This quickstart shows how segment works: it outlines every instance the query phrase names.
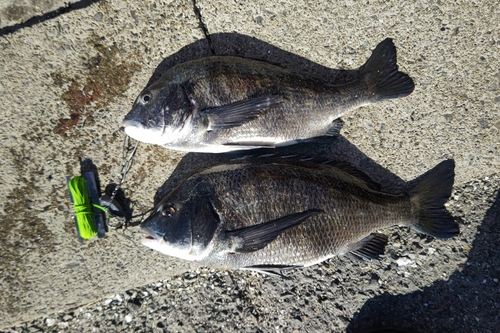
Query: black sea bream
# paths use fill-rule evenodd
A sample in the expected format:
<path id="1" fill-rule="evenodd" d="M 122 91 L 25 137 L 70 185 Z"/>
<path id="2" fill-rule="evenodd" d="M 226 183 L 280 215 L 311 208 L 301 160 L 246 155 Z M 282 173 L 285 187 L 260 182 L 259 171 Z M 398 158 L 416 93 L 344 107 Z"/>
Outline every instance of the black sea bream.
<path id="1" fill-rule="evenodd" d="M 148 236 L 142 240 L 143 244 L 167 255 L 198 262 L 211 267 L 233 269 L 251 269 L 269 273 L 289 268 L 316 264 L 334 256 L 349 253 L 365 258 L 375 258 L 382 254 L 388 237 L 376 231 L 395 225 L 408 226 L 438 238 L 453 237 L 459 233 L 459 228 L 453 217 L 447 212 L 444 206 L 451 193 L 454 179 L 454 160 L 444 161 L 424 175 L 416 185 L 405 194 L 395 195 L 380 192 L 375 184 L 366 175 L 345 163 L 335 163 L 321 164 L 309 161 L 275 158 L 256 163 L 250 158 L 208 168 L 187 178 L 162 200 L 151 215 L 142 223 L 141 228 Z"/>
<path id="2" fill-rule="evenodd" d="M 333 121 L 351 109 L 384 100 L 408 96 L 414 89 L 414 83 L 409 76 L 399 71 L 396 62 L 396 49 L 391 39 L 386 39 L 377 46 L 366 63 L 359 68 L 357 78 L 349 83 L 336 84 L 312 75 L 284 68 L 261 61 L 229 56 L 214 56 L 182 63 L 170 69 L 155 83 L 145 89 L 136 100 L 132 109 L 126 116 L 122 125 L 129 136 L 140 141 L 161 145 L 168 148 L 185 151 L 214 153 L 262 147 L 272 147 L 294 143 L 300 140 L 334 133 L 337 129 Z"/>

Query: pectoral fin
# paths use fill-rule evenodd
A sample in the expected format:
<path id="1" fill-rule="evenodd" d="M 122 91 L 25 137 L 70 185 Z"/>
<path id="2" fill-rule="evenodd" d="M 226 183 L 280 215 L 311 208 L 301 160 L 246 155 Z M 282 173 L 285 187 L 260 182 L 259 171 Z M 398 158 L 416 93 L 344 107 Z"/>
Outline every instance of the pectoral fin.
<path id="1" fill-rule="evenodd" d="M 263 223 L 235 230 L 226 231 L 226 235 L 230 238 L 240 238 L 234 241 L 239 245 L 235 250 L 239 252 L 252 252 L 263 248 L 286 230 L 295 226 L 303 222 L 308 218 L 324 211 L 317 209 L 310 209 L 303 212 L 293 214 Z"/>
<path id="2" fill-rule="evenodd" d="M 271 108 L 276 106 L 282 103 L 282 96 L 273 95 L 266 97 L 258 97 L 236 102 L 231 104 L 204 109 L 201 113 L 208 121 L 208 130 L 214 130 L 224 128 L 229 128 L 239 126 L 258 117 L 266 112 Z"/>

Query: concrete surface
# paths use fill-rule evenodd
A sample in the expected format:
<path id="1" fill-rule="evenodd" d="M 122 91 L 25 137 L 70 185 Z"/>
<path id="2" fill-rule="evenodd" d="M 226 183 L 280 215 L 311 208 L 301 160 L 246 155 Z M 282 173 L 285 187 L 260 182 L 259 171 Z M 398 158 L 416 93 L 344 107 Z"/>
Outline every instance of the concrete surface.
<path id="1" fill-rule="evenodd" d="M 168 4 L 154 3 L 136 8 L 125 2 L 98 3 L 83 11 L 75 11 L 1 38 L 1 70 L 0 97 L 2 106 L 1 121 L 1 215 L 1 271 L 2 289 L 8 291 L 1 294 L 0 326 L 9 325 L 51 312 L 85 303 L 122 289 L 144 284 L 147 280 L 164 278 L 177 267 L 184 267 L 184 263 L 162 264 L 156 270 L 157 261 L 142 245 L 130 238 L 131 231 L 110 233 L 106 239 L 82 244 L 77 243 L 64 177 L 78 175 L 80 171 L 79 158 L 90 158 L 98 167 L 103 186 L 120 180 L 123 135 L 118 126 L 141 87 L 145 85 L 157 65 L 164 57 L 193 42 L 204 38 L 191 4 L 179 4 L 175 1 Z M 137 203 L 136 211 L 144 211 L 150 208 L 155 190 L 168 176 L 180 154 L 166 154 L 160 149 L 144 145 L 139 148 L 136 164 L 130 179 L 136 179 L 123 188 L 135 188 L 134 192 L 145 200 Z M 160 158 L 156 166 L 146 171 L 141 166 L 149 155 L 143 151 L 156 151 Z M 79 122 L 72 128 L 71 117 Z"/>
<path id="2" fill-rule="evenodd" d="M 377 301 L 384 292 L 390 295 L 407 294 L 428 290 L 460 273 L 467 263 L 479 267 L 500 263 L 496 253 L 489 259 L 473 251 L 478 237 L 495 247 L 497 218 L 488 230 L 477 233 L 497 195 L 500 165 L 499 8 L 495 1 L 459 4 L 417 1 L 396 6 L 384 1 L 373 1 L 366 5 L 356 2 L 270 1 L 103 1 L 0 37 L 0 123 L 1 129 L 0 210 L 1 296 L 0 329 L 41 317 L 37 324 L 16 326 L 21 331 L 36 327 L 48 329 L 47 319 L 59 321 L 59 328 L 86 329 L 114 326 L 116 330 L 128 328 L 123 307 L 139 297 L 124 291 L 159 282 L 176 286 L 171 289 L 155 286 L 152 291 L 178 302 L 164 309 L 161 302 L 139 308 L 154 312 L 151 331 L 191 331 L 240 330 L 242 322 L 249 331 L 346 330 L 350 321 L 374 312 L 368 300 Z M 341 259 L 294 273 L 297 279 L 283 284 L 246 272 L 211 272 L 153 252 L 141 246 L 136 227 L 108 232 L 107 239 L 80 244 L 76 240 L 63 176 L 79 174 L 79 158 L 90 158 L 98 168 L 102 187 L 120 181 L 122 134 L 118 126 L 139 92 L 173 64 L 212 54 L 235 54 L 259 58 L 323 75 L 333 73 L 326 68 L 355 69 L 364 63 L 373 48 L 386 37 L 393 37 L 397 48 L 399 66 L 415 80 L 416 88 L 410 97 L 361 108 L 347 115 L 337 155 L 341 159 L 350 161 L 391 190 L 425 172 L 446 157 L 456 159 L 456 190 L 448 208 L 462 221 L 462 235 L 456 239 L 428 244 L 413 231 L 395 229 L 390 232 L 391 255 L 367 267 Z M 141 143 L 123 190 L 133 203 L 134 214 L 147 211 L 173 181 L 166 181 L 181 160 L 178 175 L 194 161 L 208 164 L 210 159 L 189 156 Z M 440 326 L 456 324 L 441 318 L 464 318 L 465 331 L 485 332 L 499 322 L 499 316 L 456 305 L 454 311 L 448 309 L 422 314 L 436 332 Z M 101 309 L 102 316 L 83 317 L 91 305 L 65 319 L 52 314 L 112 297 L 116 294 L 129 295 L 125 300 L 107 303 L 112 314 Z M 467 286 L 480 286 L 487 305 L 498 288 L 499 270 L 482 270 Z M 426 252 L 430 245 L 441 257 L 427 256 L 408 276 L 396 265 L 397 259 L 422 250 L 414 245 L 421 242 Z M 211 315 L 183 321 L 184 328 L 171 318 L 188 318 L 190 314 L 202 316 L 206 312 Z M 215 284 L 216 288 L 185 287 L 194 275 L 199 286 Z M 223 314 L 232 308 L 243 307 L 241 316 Z M 372 286 L 369 271 L 379 275 L 381 282 Z M 229 297 L 224 288 L 243 291 Z M 292 310 L 307 312 L 296 319 Z M 186 298 L 180 291 L 195 292 Z M 463 298 L 472 297 L 464 287 Z M 147 316 L 135 324 L 148 323 Z M 331 287 L 333 295 L 324 294 Z M 265 304 L 275 304 L 270 311 Z M 410 318 L 402 323 L 416 323 Z M 216 320 L 223 315 L 224 324 Z"/>
<path id="3" fill-rule="evenodd" d="M 85 0 L 71 0 L 67 1 L 55 0 L 46 0 L 42 1 L 32 0 L 3 0 L 0 4 L 0 28 L 11 26 L 25 22 L 34 17 L 41 17 L 46 14 L 57 11 L 59 9 L 67 7 L 72 4 L 79 2 L 80 3 L 91 3 L 91 1 Z"/>

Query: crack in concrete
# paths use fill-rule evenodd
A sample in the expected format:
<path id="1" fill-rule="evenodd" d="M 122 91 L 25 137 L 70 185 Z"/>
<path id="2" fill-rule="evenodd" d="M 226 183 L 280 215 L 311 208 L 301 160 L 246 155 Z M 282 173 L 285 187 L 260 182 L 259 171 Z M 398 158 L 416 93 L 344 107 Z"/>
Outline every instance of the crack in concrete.
<path id="1" fill-rule="evenodd" d="M 94 3 L 101 1 L 99 0 L 82 0 L 75 3 L 70 3 L 65 6 L 39 16 L 35 16 L 22 23 L 12 25 L 0 28 L 0 36 L 2 36 L 14 33 L 21 29 L 28 27 L 31 27 L 42 22 L 55 18 L 63 14 L 76 10 L 88 7 Z"/>
<path id="2" fill-rule="evenodd" d="M 214 50 L 210 34 L 206 25 L 203 20 L 201 12 L 197 4 L 197 0 L 193 0 L 193 5 L 195 14 L 199 21 L 200 25 L 201 28 L 208 42 L 209 48 L 212 55 L 216 55 L 215 51 Z"/>

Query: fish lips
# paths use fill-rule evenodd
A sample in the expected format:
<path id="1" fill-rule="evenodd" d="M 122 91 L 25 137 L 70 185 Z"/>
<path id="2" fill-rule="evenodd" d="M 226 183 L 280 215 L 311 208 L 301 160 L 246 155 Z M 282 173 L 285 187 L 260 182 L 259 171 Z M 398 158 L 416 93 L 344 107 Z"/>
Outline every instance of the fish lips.
<path id="1" fill-rule="evenodd" d="M 193 261 L 199 259 L 196 254 L 191 251 L 191 244 L 174 243 L 170 243 L 164 239 L 165 234 L 159 234 L 143 224 L 140 225 L 140 231 L 147 235 L 140 241 L 143 245 L 166 255 L 179 258 L 186 260 Z"/>
<path id="2" fill-rule="evenodd" d="M 161 235 L 153 231 L 153 230 L 142 224 L 141 223 L 140 228 L 141 232 L 145 233 L 147 236 L 143 239 L 146 240 L 154 240 L 158 241 L 162 239 L 163 237 L 163 235 Z"/>
<path id="3" fill-rule="evenodd" d="M 164 242 L 163 235 L 159 234 L 155 232 L 151 229 L 141 224 L 140 229 L 145 235 L 146 236 L 141 239 L 141 243 L 145 246 L 158 251 L 163 252 Z"/>
<path id="4" fill-rule="evenodd" d="M 163 135 L 163 131 L 158 129 L 153 128 L 149 128 L 145 126 L 140 122 L 136 120 L 132 119 L 124 119 L 121 125 L 124 127 L 125 133 L 136 140 L 147 143 L 161 145 L 167 143 L 166 139 Z"/>

